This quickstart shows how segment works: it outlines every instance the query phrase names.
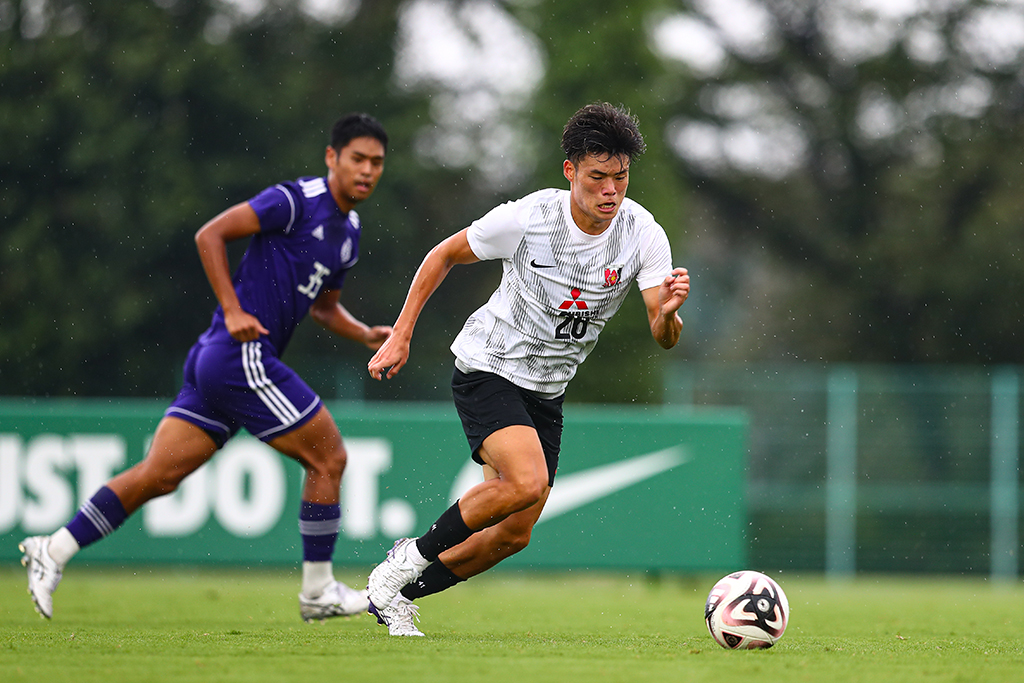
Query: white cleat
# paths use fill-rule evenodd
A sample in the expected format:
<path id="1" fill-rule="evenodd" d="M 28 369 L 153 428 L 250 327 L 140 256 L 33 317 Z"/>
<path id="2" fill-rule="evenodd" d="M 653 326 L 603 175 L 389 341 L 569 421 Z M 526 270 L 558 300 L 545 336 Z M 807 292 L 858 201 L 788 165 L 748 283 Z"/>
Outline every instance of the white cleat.
<path id="1" fill-rule="evenodd" d="M 22 565 L 27 568 L 28 584 L 28 591 L 32 598 L 37 612 L 43 617 L 48 619 L 52 618 L 53 606 L 52 594 L 56 589 L 62 577 L 62 570 L 50 556 L 48 550 L 50 540 L 49 536 L 35 536 L 24 539 L 19 545 L 19 549 L 24 555 L 21 560 Z"/>
<path id="2" fill-rule="evenodd" d="M 399 593 L 392 601 L 388 607 L 381 609 L 377 609 L 371 604 L 369 609 L 371 614 L 377 615 L 378 623 L 387 625 L 390 636 L 425 636 L 416 626 L 415 622 L 419 622 L 418 607 L 411 601 Z"/>
<path id="3" fill-rule="evenodd" d="M 321 620 L 332 617 L 347 617 L 356 615 L 367 611 L 369 606 L 366 591 L 355 590 L 340 582 L 336 581 L 328 585 L 322 594 L 315 598 L 309 598 L 299 593 L 300 617 L 305 621 Z"/>
<path id="4" fill-rule="evenodd" d="M 386 560 L 374 568 L 369 575 L 367 588 L 370 605 L 368 610 L 375 615 L 374 606 L 386 608 L 391 604 L 402 588 L 420 576 L 424 568 L 416 565 L 408 556 L 408 549 L 417 540 L 413 538 L 406 538 L 396 541 L 393 547 L 388 553 Z"/>

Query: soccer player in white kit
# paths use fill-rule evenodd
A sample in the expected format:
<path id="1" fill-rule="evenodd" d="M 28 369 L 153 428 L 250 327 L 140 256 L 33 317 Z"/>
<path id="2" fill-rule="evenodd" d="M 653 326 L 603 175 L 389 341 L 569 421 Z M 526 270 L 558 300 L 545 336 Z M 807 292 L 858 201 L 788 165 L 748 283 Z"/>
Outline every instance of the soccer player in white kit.
<path id="1" fill-rule="evenodd" d="M 673 268 L 668 238 L 649 212 L 626 196 L 630 165 L 646 148 L 634 117 L 622 109 L 605 103 L 587 105 L 574 114 L 563 131 L 564 171 L 570 190 L 546 189 L 500 206 L 431 249 L 418 269 L 392 334 L 367 364 L 373 378 L 393 377 L 408 360 L 413 329 L 426 302 L 454 265 L 501 259 L 504 272 L 499 286 L 487 302 L 471 316 L 451 346 L 456 358 L 452 392 L 474 459 L 483 466 L 485 481 L 469 490 L 419 538 L 398 540 L 386 559 L 371 572 L 368 582 L 369 609 L 392 635 L 420 636 L 414 599 L 441 591 L 484 571 L 526 547 L 554 483 L 562 428 L 562 401 L 567 384 L 595 344 L 605 324 L 619 308 L 634 280 L 641 291 L 654 340 L 666 350 L 677 344 L 683 323 L 677 311 L 689 295 L 690 282 L 686 268 Z"/>

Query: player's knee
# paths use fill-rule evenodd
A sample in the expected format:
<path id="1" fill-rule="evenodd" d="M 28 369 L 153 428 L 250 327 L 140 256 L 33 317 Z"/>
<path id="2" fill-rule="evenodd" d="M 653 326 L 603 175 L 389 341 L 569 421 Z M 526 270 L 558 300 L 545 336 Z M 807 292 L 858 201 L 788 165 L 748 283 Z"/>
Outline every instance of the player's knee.
<path id="1" fill-rule="evenodd" d="M 155 480 L 150 487 L 152 492 L 151 498 L 167 495 L 176 491 L 180 484 L 180 480 L 176 478 L 167 477 Z"/>
<path id="2" fill-rule="evenodd" d="M 347 453 L 344 448 L 339 443 L 338 447 L 332 450 L 327 457 L 328 466 L 332 473 L 336 473 L 340 477 L 344 471 L 347 463 Z"/>
<path id="3" fill-rule="evenodd" d="M 526 548 L 529 544 L 531 537 L 531 532 L 528 530 L 510 537 L 506 543 L 510 555 L 517 553 Z"/>
<path id="4" fill-rule="evenodd" d="M 505 557 L 515 554 L 526 548 L 530 542 L 532 529 L 531 527 L 510 526 L 501 528 L 499 534 L 496 544 L 499 552 Z"/>
<path id="5" fill-rule="evenodd" d="M 518 501 L 521 509 L 527 509 L 540 501 L 545 491 L 547 484 L 547 479 L 539 476 L 535 476 L 526 479 L 517 485 Z"/>
<path id="6" fill-rule="evenodd" d="M 171 470 L 171 471 L 149 467 L 144 467 L 138 473 L 137 479 L 138 483 L 137 489 L 141 494 L 142 500 L 148 500 L 166 495 L 175 492 L 184 478 L 184 474 Z"/>
<path id="7" fill-rule="evenodd" d="M 307 458 L 308 465 L 306 469 L 311 469 L 321 476 L 334 479 L 340 480 L 347 463 L 347 454 L 343 446 L 339 443 L 336 448 L 329 449 L 317 452 L 311 457 Z"/>

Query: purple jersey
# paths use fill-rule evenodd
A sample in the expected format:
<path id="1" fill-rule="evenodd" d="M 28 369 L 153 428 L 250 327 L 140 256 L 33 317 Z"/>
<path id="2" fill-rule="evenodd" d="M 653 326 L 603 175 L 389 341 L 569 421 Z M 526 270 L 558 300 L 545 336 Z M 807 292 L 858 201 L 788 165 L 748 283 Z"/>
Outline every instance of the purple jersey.
<path id="1" fill-rule="evenodd" d="M 357 261 L 360 232 L 359 217 L 354 211 L 343 213 L 330 193 L 326 178 L 317 177 L 282 183 L 268 188 L 248 201 L 260 220 L 260 232 L 254 235 L 233 277 L 235 289 L 243 309 L 257 318 L 271 332 L 260 339 L 269 342 L 276 354 L 282 354 L 298 324 L 307 313 L 311 304 L 324 289 L 340 289 L 347 272 Z M 218 305 L 210 327 L 200 340 L 204 343 L 224 342 L 238 344 L 225 329 L 223 309 Z"/>

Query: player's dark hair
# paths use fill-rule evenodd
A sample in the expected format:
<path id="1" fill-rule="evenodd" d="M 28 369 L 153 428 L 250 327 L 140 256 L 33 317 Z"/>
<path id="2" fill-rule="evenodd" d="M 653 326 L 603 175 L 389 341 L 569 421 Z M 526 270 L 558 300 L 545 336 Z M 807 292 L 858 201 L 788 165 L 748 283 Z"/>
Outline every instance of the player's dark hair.
<path id="1" fill-rule="evenodd" d="M 360 137 L 371 137 L 380 141 L 386 153 L 387 149 L 388 136 L 380 122 L 370 115 L 363 113 L 353 113 L 345 116 L 336 121 L 332 128 L 330 140 L 330 146 L 335 150 L 340 151 L 353 139 Z"/>
<path id="2" fill-rule="evenodd" d="M 607 103 L 593 103 L 580 108 L 568 121 L 563 131 L 561 145 L 567 159 L 575 165 L 587 156 L 593 154 L 599 157 L 627 156 L 631 161 L 635 161 L 647 148 L 639 131 L 637 118 L 623 107 L 617 107 Z"/>

